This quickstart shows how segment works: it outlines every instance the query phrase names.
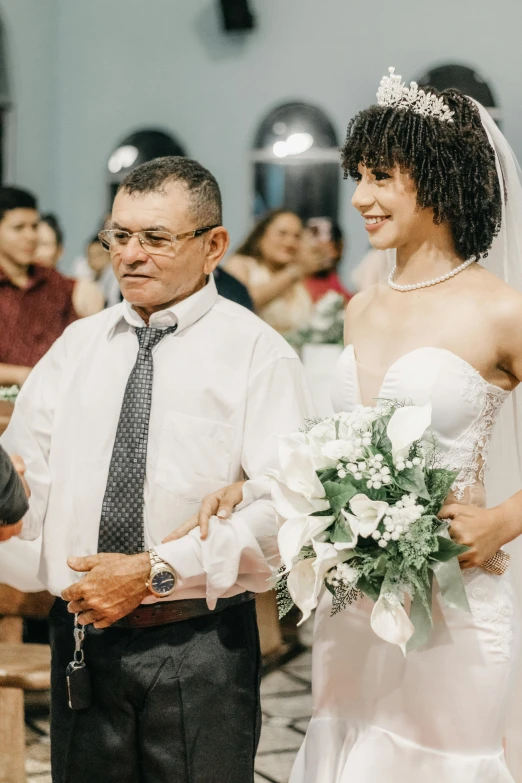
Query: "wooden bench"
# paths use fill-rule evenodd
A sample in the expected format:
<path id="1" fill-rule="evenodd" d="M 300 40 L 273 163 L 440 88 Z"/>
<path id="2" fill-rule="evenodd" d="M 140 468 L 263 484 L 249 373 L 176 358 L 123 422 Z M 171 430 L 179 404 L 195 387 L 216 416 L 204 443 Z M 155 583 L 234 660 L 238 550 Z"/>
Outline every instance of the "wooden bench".
<path id="1" fill-rule="evenodd" d="M 42 691 L 50 689 L 50 650 L 47 645 L 27 644 L 12 644 L 0 643 L 0 694 L 2 695 L 0 711 L 0 783 L 26 783 L 25 762 L 25 740 L 24 691 Z"/>
<path id="2" fill-rule="evenodd" d="M 47 645 L 22 644 L 23 617 L 38 618 L 46 617 L 54 599 L 48 592 L 26 594 L 5 585 L 0 585 L 0 783 L 26 783 L 25 761 L 24 691 L 44 691 L 50 689 L 50 651 Z"/>

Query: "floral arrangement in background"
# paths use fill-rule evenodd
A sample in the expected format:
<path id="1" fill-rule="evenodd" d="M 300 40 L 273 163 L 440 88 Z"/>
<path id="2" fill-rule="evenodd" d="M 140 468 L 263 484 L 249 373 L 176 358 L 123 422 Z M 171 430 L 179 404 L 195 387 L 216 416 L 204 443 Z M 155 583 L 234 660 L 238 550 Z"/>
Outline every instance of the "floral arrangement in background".
<path id="1" fill-rule="evenodd" d="M 14 403 L 19 393 L 20 389 L 17 385 L 13 385 L 9 387 L 4 387 L 0 386 L 0 401 L 4 401 L 15 404 Z"/>
<path id="2" fill-rule="evenodd" d="M 380 401 L 376 409 L 359 405 L 354 411 L 311 423 L 306 431 L 282 437 L 279 442 L 280 471 L 271 473 L 274 505 L 282 522 L 277 539 L 285 569 L 278 583 L 280 615 L 284 615 L 294 603 L 302 610 L 304 621 L 317 605 L 323 586 L 332 594 L 332 615 L 365 595 L 375 602 L 371 617 L 371 627 L 378 636 L 401 647 L 405 653 L 428 641 L 432 624 L 431 610 L 434 582 L 438 583 L 443 600 L 450 606 L 470 611 L 457 558 L 467 548 L 453 542 L 449 536 L 447 522 L 437 517 L 455 479 L 457 473 L 437 466 L 437 447 L 430 434 L 431 406 L 419 407 L 393 401 Z"/>
<path id="3" fill-rule="evenodd" d="M 294 348 L 300 348 L 306 344 L 328 344 L 343 345 L 344 316 L 345 316 L 346 303 L 343 296 L 334 291 L 329 291 L 320 299 L 316 302 L 310 322 L 308 326 L 299 330 L 286 334 L 286 338 Z"/>

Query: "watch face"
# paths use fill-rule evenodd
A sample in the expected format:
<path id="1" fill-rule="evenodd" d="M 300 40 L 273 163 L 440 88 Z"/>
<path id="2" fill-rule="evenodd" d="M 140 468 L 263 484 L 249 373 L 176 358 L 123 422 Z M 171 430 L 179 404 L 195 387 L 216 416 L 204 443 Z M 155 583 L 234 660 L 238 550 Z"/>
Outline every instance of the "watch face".
<path id="1" fill-rule="evenodd" d="M 175 587 L 175 578 L 170 571 L 165 570 L 155 573 L 151 580 L 151 585 L 155 593 L 160 594 L 167 594 Z"/>

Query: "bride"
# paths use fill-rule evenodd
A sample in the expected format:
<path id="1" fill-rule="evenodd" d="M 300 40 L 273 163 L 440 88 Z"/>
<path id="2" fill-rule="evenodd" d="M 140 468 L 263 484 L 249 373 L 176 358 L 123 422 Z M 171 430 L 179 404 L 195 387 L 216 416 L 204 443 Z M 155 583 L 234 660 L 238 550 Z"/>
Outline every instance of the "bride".
<path id="1" fill-rule="evenodd" d="M 518 221 L 522 221 L 522 194 L 516 162 L 505 139 L 481 107 L 454 90 L 424 95 L 414 83 L 407 89 L 391 68 L 378 91 L 378 103 L 357 115 L 350 124 L 342 155 L 343 170 L 357 183 L 352 202 L 364 220 L 373 248 L 394 251 L 395 264 L 387 282 L 355 296 L 347 307 L 344 352 L 339 361 L 334 386 L 335 409 L 349 411 L 359 403 L 372 406 L 377 398 L 406 399 L 417 405 L 432 404 L 432 422 L 445 466 L 459 473 L 441 516 L 451 519 L 451 536 L 470 548 L 460 559 L 472 614 L 450 609 L 436 597 L 431 642 L 404 657 L 399 648 L 376 637 L 369 624 L 372 602 L 365 597 L 331 618 L 331 595 L 325 590 L 316 612 L 313 653 L 313 716 L 291 776 L 291 783 L 502 783 L 516 780 L 504 755 L 514 749 L 507 731 L 509 698 L 517 668 L 519 620 L 510 576 L 516 565 L 506 568 L 509 557 L 499 549 L 522 534 L 522 491 L 487 509 L 483 476 L 494 426 L 503 408 L 507 416 L 498 474 L 516 473 L 515 458 L 507 450 L 517 439 L 515 389 L 522 378 L 522 296 L 504 280 L 518 287 L 522 278 Z M 225 516 L 242 497 L 240 484 L 208 498 L 205 508 Z"/>

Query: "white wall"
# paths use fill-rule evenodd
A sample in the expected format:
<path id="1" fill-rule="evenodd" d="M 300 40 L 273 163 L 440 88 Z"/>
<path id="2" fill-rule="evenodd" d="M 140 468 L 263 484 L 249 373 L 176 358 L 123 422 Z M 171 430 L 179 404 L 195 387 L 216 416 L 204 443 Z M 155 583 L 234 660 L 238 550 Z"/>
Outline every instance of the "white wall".
<path id="1" fill-rule="evenodd" d="M 24 186 L 36 193 L 47 208 L 58 207 L 55 177 L 55 133 L 57 92 L 54 71 L 56 55 L 56 0 L 10 0 L 0 4 L 0 12 L 5 34 L 10 85 L 13 103 L 8 116 L 6 146 L 6 181 Z"/>
<path id="2" fill-rule="evenodd" d="M 381 76 L 391 63 L 409 80 L 434 64 L 452 60 L 475 66 L 495 87 L 505 116 L 504 130 L 522 158 L 521 46 L 522 6 L 519 0 L 438 0 L 374 0 L 369 4 L 350 0 L 252 0 L 260 24 L 253 34 L 240 41 L 220 33 L 214 0 L 5 0 L 0 4 L 12 41 L 17 113 L 13 171 L 21 183 L 38 188 L 44 206 L 56 207 L 67 228 L 70 258 L 79 251 L 98 221 L 106 205 L 105 167 L 108 156 L 119 140 L 134 130 L 149 126 L 171 130 L 186 146 L 189 153 L 211 169 L 224 189 L 225 221 L 236 243 L 250 223 L 250 171 L 247 157 L 256 126 L 268 109 L 283 101 L 299 99 L 319 105 L 330 115 L 342 141 L 349 116 L 372 101 Z M 354 262 L 365 248 L 366 235 L 349 205 L 350 185 L 343 182 L 343 221 L 351 236 L 350 262 Z M 19 48 L 29 40 L 27 55 Z"/>

